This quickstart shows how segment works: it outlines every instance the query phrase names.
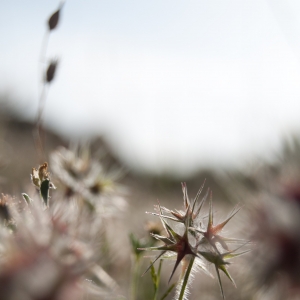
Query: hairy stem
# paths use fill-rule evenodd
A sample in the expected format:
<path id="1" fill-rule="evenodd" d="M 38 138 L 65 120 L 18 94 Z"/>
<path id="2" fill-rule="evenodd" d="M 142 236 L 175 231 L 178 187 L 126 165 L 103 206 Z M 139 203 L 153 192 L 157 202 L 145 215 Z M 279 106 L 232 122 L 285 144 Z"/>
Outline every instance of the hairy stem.
<path id="1" fill-rule="evenodd" d="M 194 256 L 193 256 L 190 261 L 187 269 L 185 273 L 181 288 L 180 294 L 178 300 L 183 300 L 184 298 L 185 291 L 188 283 L 188 281 L 192 268 L 195 258 Z"/>

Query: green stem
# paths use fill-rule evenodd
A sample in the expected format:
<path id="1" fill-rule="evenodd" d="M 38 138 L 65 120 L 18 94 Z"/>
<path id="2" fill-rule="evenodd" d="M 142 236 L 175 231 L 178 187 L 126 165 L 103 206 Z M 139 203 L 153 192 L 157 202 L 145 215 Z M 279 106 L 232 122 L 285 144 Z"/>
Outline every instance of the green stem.
<path id="1" fill-rule="evenodd" d="M 183 300 L 186 287 L 187 287 L 187 285 L 190 273 L 192 269 L 193 264 L 195 259 L 194 255 L 190 260 L 189 265 L 185 273 L 181 288 L 180 294 L 178 300 Z"/>
<path id="2" fill-rule="evenodd" d="M 157 300 L 159 287 L 160 281 L 160 276 L 162 265 L 163 260 L 161 258 L 160 260 L 159 266 L 157 274 L 157 280 L 155 284 L 156 284 L 156 288 L 154 296 L 154 299 L 152 300 Z"/>
<path id="3" fill-rule="evenodd" d="M 140 258 L 137 256 L 135 256 L 134 259 L 132 271 L 131 288 L 131 300 L 135 300 L 136 299 L 136 295 L 138 284 L 140 273 Z"/>
<path id="4" fill-rule="evenodd" d="M 162 300 L 166 299 L 166 298 L 170 293 L 175 286 L 177 284 L 173 283 L 168 289 L 165 293 L 160 300 Z"/>

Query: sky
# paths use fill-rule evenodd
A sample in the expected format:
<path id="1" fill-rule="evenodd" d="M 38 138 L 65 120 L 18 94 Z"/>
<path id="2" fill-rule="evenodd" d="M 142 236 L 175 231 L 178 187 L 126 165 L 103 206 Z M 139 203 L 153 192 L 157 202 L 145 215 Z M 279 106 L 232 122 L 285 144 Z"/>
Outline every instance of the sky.
<path id="1" fill-rule="evenodd" d="M 27 118 L 33 118 L 37 115 L 41 70 L 51 58 L 59 58 L 57 75 L 48 92 L 44 114 L 44 124 L 68 137 L 85 136 L 103 133 L 123 158 L 139 167 L 153 171 L 190 172 L 202 167 L 240 165 L 255 157 L 269 158 L 280 146 L 283 138 L 292 132 L 300 133 L 300 2 L 296 0 L 254 0 L 250 1 L 158 0 L 105 0 L 67 0 L 63 8 L 59 27 L 51 33 L 47 50 L 46 60 L 40 61 L 40 51 L 48 17 L 59 5 L 59 1 L 15 0 L 0 3 L 0 95 L 9 95 Z"/>

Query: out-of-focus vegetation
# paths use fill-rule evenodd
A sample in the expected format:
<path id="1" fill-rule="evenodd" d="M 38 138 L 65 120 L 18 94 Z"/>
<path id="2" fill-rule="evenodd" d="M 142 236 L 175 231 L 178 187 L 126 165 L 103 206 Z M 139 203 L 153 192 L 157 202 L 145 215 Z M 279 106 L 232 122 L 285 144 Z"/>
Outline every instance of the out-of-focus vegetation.
<path id="1" fill-rule="evenodd" d="M 1 118 L 1 166 L 0 171 L 1 207 L 1 258 L 0 287 L 7 299 L 40 299 L 35 293 L 49 297 L 47 293 L 58 293 L 50 299 L 61 299 L 77 286 L 79 299 L 109 298 L 160 299 L 167 290 L 180 279 L 180 266 L 169 284 L 168 280 L 175 262 L 167 259 L 160 268 L 158 285 L 151 283 L 158 275 L 159 259 L 150 271 L 141 277 L 155 257 L 152 252 L 146 252 L 137 249 L 164 246 L 150 236 L 149 232 L 167 237 L 169 233 L 163 227 L 165 221 L 178 234 L 183 234 L 180 222 L 169 220 L 167 216 L 176 217 L 176 209 L 180 210 L 178 216 L 184 216 L 187 206 L 181 204 L 180 182 L 185 178 L 137 173 L 119 160 L 101 138 L 91 141 L 89 145 L 65 148 L 68 143 L 55 134 L 46 131 L 46 148 L 49 177 L 56 189 L 50 189 L 48 208 L 39 193 L 39 189 L 30 182 L 33 167 L 37 168 L 39 164 L 33 140 L 34 125 L 16 119 L 12 115 Z M 201 200 L 208 187 L 213 191 L 214 205 L 212 210 L 217 224 L 225 220 L 234 205 L 239 204 L 241 209 L 227 224 L 221 237 L 246 241 L 245 250 L 253 250 L 226 267 L 237 284 L 237 289 L 221 273 L 221 280 L 225 297 L 232 299 L 297 299 L 299 285 L 300 239 L 298 232 L 300 210 L 299 205 L 299 161 L 300 142 L 295 138 L 284 143 L 283 150 L 273 164 L 254 162 L 243 170 L 199 170 L 198 175 L 187 179 L 191 204 L 201 184 L 206 181 Z M 189 299 L 196 299 L 201 295 L 208 299 L 222 299 L 213 262 L 208 260 L 202 267 L 206 269 L 193 274 L 193 281 L 189 288 Z M 202 209 L 198 233 L 204 237 L 208 222 L 209 200 Z M 153 212 L 163 215 L 164 222 L 160 223 L 159 216 L 144 214 L 157 204 L 157 198 L 162 207 L 168 207 L 173 213 L 164 208 Z M 35 292 L 36 284 L 28 279 L 36 277 L 36 273 L 52 273 L 51 278 L 39 276 L 38 285 L 42 287 Z M 81 270 L 62 280 L 60 275 L 71 268 L 67 260 L 73 261 L 72 268 Z M 229 252 L 239 246 L 226 242 Z M 176 295 L 174 288 L 165 299 L 170 299 Z M 91 266 L 81 269 L 91 258 Z M 217 250 L 223 242 L 216 240 Z M 83 253 L 90 253 L 90 258 L 82 257 Z M 69 255 L 60 257 L 60 251 Z M 56 280 L 62 282 L 59 288 Z M 215 279 L 207 275 L 207 270 Z M 28 295 L 23 298 L 18 293 Z M 95 258 L 91 253 L 97 251 Z"/>
<path id="2" fill-rule="evenodd" d="M 298 299 L 300 283 L 300 143 L 298 137 L 283 143 L 282 152 L 278 154 L 278 159 L 271 164 L 257 161 L 238 171 L 221 169 L 201 170 L 189 178 L 181 178 L 180 174 L 151 175 L 139 172 L 124 164 L 108 145 L 103 137 L 95 138 L 89 142 L 72 144 L 43 127 L 43 115 L 46 91 L 55 77 L 58 60 L 50 60 L 49 64 L 43 68 L 42 87 L 37 118 L 33 123 L 21 119 L 19 112 L 6 102 L 6 107 L 2 104 L 0 125 L 0 298 L 8 300 L 117 299 L 225 299 Z M 49 17 L 45 43 L 59 22 L 61 7 Z"/>

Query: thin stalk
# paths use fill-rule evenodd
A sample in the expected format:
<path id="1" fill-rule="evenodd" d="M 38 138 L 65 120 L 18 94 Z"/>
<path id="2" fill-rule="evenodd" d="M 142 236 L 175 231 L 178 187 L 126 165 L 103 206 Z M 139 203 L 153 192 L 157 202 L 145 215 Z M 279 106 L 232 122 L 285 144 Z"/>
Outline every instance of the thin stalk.
<path id="1" fill-rule="evenodd" d="M 136 296 L 139 278 L 140 278 L 140 257 L 139 257 L 135 255 L 134 258 L 134 264 L 132 268 L 131 288 L 131 295 L 130 299 L 132 300 L 136 300 Z"/>
<path id="2" fill-rule="evenodd" d="M 195 259 L 194 255 L 190 260 L 189 265 L 185 273 L 181 288 L 180 294 L 178 300 L 183 300 L 186 287 L 187 287 L 188 281 L 192 268 L 192 267 Z"/>
<path id="3" fill-rule="evenodd" d="M 37 119 L 37 124 L 39 124 L 41 120 L 42 116 L 43 108 L 45 104 L 46 93 L 45 72 L 46 57 L 49 39 L 49 30 L 47 30 L 44 35 L 43 38 L 40 55 L 39 60 L 38 81 L 38 87 L 40 96 L 39 97 L 39 105 Z"/>
<path id="4" fill-rule="evenodd" d="M 165 293 L 160 300 L 162 300 L 166 299 L 166 298 L 170 293 L 175 286 L 177 284 L 173 283 L 168 289 Z"/>
<path id="5" fill-rule="evenodd" d="M 37 114 L 35 134 L 34 135 L 36 147 L 38 153 L 39 159 L 42 162 L 44 158 L 45 154 L 44 149 L 44 142 L 42 137 L 43 133 L 42 122 L 42 116 L 45 104 L 47 93 L 47 88 L 45 80 L 45 72 L 44 67 L 48 45 L 49 37 L 49 30 L 47 30 L 44 35 L 42 43 L 40 55 L 39 60 L 39 70 L 38 74 L 39 74 L 38 84 L 39 94 L 40 92 L 39 101 L 38 114 Z M 42 75 L 41 77 L 39 76 Z"/>
<path id="6" fill-rule="evenodd" d="M 48 45 L 49 37 L 49 32 L 50 34 L 49 30 L 47 30 L 44 35 L 43 37 L 41 49 L 39 59 L 40 63 L 45 63 L 47 49 Z"/>
<path id="7" fill-rule="evenodd" d="M 37 119 L 36 124 L 35 133 L 34 138 L 35 136 L 36 149 L 37 149 L 40 162 L 42 162 L 44 159 L 45 154 L 44 147 L 44 133 L 42 123 L 42 116 L 45 103 L 46 96 L 47 92 L 47 87 L 45 83 L 44 82 L 40 97 L 39 102 L 39 107 Z"/>
<path id="8" fill-rule="evenodd" d="M 156 288 L 153 300 L 157 300 L 159 287 L 160 283 L 160 277 L 162 265 L 163 260 L 161 259 L 160 258 L 159 269 L 158 267 L 157 277 Z"/>

